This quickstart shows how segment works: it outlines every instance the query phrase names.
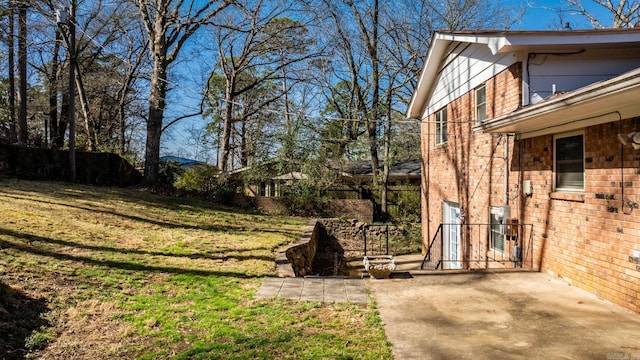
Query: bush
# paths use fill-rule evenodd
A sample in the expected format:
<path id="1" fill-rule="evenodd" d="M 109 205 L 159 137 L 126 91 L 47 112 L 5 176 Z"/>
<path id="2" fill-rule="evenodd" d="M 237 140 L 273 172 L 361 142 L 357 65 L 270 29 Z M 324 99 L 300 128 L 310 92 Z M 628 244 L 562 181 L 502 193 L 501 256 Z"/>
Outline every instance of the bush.
<path id="1" fill-rule="evenodd" d="M 297 182 L 283 188 L 282 198 L 290 215 L 305 216 L 321 216 L 325 215 L 326 206 L 328 199 L 320 195 L 321 193 L 320 189 L 312 184 L 307 182 Z"/>
<path id="2" fill-rule="evenodd" d="M 208 199 L 220 204 L 231 205 L 233 199 L 236 192 L 235 186 L 228 182 L 224 180 L 216 181 L 216 185 L 205 192 Z"/>
<path id="3" fill-rule="evenodd" d="M 231 204 L 236 190 L 232 184 L 223 179 L 218 176 L 219 172 L 217 168 L 210 166 L 198 166 L 192 169 L 186 170 L 180 167 L 178 163 L 172 162 L 161 163 L 160 174 L 160 183 L 163 188 L 169 189 L 179 195 L 205 198 L 214 202 L 227 205 Z"/>
<path id="4" fill-rule="evenodd" d="M 421 223 L 413 223 L 405 222 L 397 224 L 404 229 L 404 236 L 398 238 L 390 239 L 390 247 L 396 255 L 411 254 L 419 254 L 422 250 L 422 240 Z"/>
<path id="5" fill-rule="evenodd" d="M 407 222 L 419 222 L 421 213 L 421 205 L 420 188 L 410 187 L 396 187 L 392 193 L 395 199 L 392 199 L 397 205 L 395 213 L 391 215 L 400 221 Z"/>
<path id="6" fill-rule="evenodd" d="M 178 180 L 177 179 L 186 171 L 181 168 L 179 164 L 175 162 L 161 162 L 159 170 L 159 184 L 162 188 L 169 189 L 175 189 L 174 183 Z"/>
<path id="7" fill-rule="evenodd" d="M 175 188 L 190 191 L 207 192 L 212 191 L 219 187 L 218 178 L 219 171 L 217 168 L 210 166 L 198 166 L 193 169 L 185 171 L 178 175 L 173 184 Z"/>

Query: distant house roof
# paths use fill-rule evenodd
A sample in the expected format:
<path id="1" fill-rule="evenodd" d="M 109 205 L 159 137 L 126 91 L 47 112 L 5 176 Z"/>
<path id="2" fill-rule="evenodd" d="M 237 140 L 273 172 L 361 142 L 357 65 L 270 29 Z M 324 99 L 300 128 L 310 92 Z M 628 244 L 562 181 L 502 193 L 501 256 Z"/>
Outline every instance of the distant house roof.
<path id="1" fill-rule="evenodd" d="M 306 174 L 299 172 L 292 172 L 271 178 L 274 180 L 307 180 L 308 176 Z"/>
<path id="2" fill-rule="evenodd" d="M 407 161 L 399 162 L 391 166 L 390 173 L 391 176 L 419 176 L 421 171 L 421 160 L 411 160 Z M 369 160 L 365 160 L 361 161 L 353 161 L 346 164 L 343 169 L 343 173 L 350 175 L 357 175 L 372 176 L 372 162 Z"/>
<path id="3" fill-rule="evenodd" d="M 206 165 L 206 163 L 192 159 L 185 158 L 181 157 L 173 156 L 168 155 L 170 156 L 164 156 L 160 157 L 160 161 L 163 162 L 172 162 L 177 163 L 181 166 L 203 165 Z"/>
<path id="4" fill-rule="evenodd" d="M 419 176 L 421 172 L 421 160 L 412 160 L 408 161 L 400 162 L 393 165 L 390 170 L 390 175 L 410 175 Z"/>

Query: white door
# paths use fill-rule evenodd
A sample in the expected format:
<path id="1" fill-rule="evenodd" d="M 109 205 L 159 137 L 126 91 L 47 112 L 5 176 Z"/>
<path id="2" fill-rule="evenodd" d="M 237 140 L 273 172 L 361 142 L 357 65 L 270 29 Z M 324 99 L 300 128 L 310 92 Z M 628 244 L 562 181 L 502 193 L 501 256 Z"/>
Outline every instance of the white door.
<path id="1" fill-rule="evenodd" d="M 460 249 L 461 245 L 460 238 L 460 209 L 458 204 L 446 202 L 443 202 L 443 223 L 445 224 L 443 227 L 443 269 L 461 269 Z"/>

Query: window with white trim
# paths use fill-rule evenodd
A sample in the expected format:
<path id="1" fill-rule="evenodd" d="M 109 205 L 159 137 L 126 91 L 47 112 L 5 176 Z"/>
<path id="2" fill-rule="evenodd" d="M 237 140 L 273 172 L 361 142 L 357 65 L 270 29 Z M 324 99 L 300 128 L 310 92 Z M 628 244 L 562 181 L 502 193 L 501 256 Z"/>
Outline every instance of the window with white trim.
<path id="1" fill-rule="evenodd" d="M 505 244 L 505 231 L 506 225 L 503 224 L 502 218 L 501 213 L 502 214 L 500 207 L 490 207 L 490 249 L 495 251 L 504 252 Z"/>
<path id="2" fill-rule="evenodd" d="M 483 84 L 475 89 L 475 96 L 476 118 L 476 122 L 480 123 L 486 120 L 487 116 L 486 107 L 486 88 L 485 84 Z"/>
<path id="3" fill-rule="evenodd" d="M 447 140 L 447 108 L 445 107 L 437 112 L 436 111 L 435 118 L 435 128 L 436 144 L 444 144 Z"/>
<path id="4" fill-rule="evenodd" d="M 566 134 L 558 135 L 554 136 L 554 184 L 555 190 L 576 191 L 584 191 L 585 173 L 584 146 L 584 132 L 575 132 Z"/>

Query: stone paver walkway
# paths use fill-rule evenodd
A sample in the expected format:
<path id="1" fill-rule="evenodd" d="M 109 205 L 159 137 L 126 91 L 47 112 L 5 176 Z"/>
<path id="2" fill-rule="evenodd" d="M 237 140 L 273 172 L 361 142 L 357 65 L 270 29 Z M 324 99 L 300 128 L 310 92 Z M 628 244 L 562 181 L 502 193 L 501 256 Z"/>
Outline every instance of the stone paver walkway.
<path id="1" fill-rule="evenodd" d="M 369 298 L 366 286 L 363 279 L 351 278 L 295 278 L 291 277 L 283 278 L 270 278 L 265 279 L 262 285 L 255 295 L 255 298 L 261 298 L 280 297 L 293 300 L 313 301 L 324 302 L 338 302 L 369 303 Z"/>

